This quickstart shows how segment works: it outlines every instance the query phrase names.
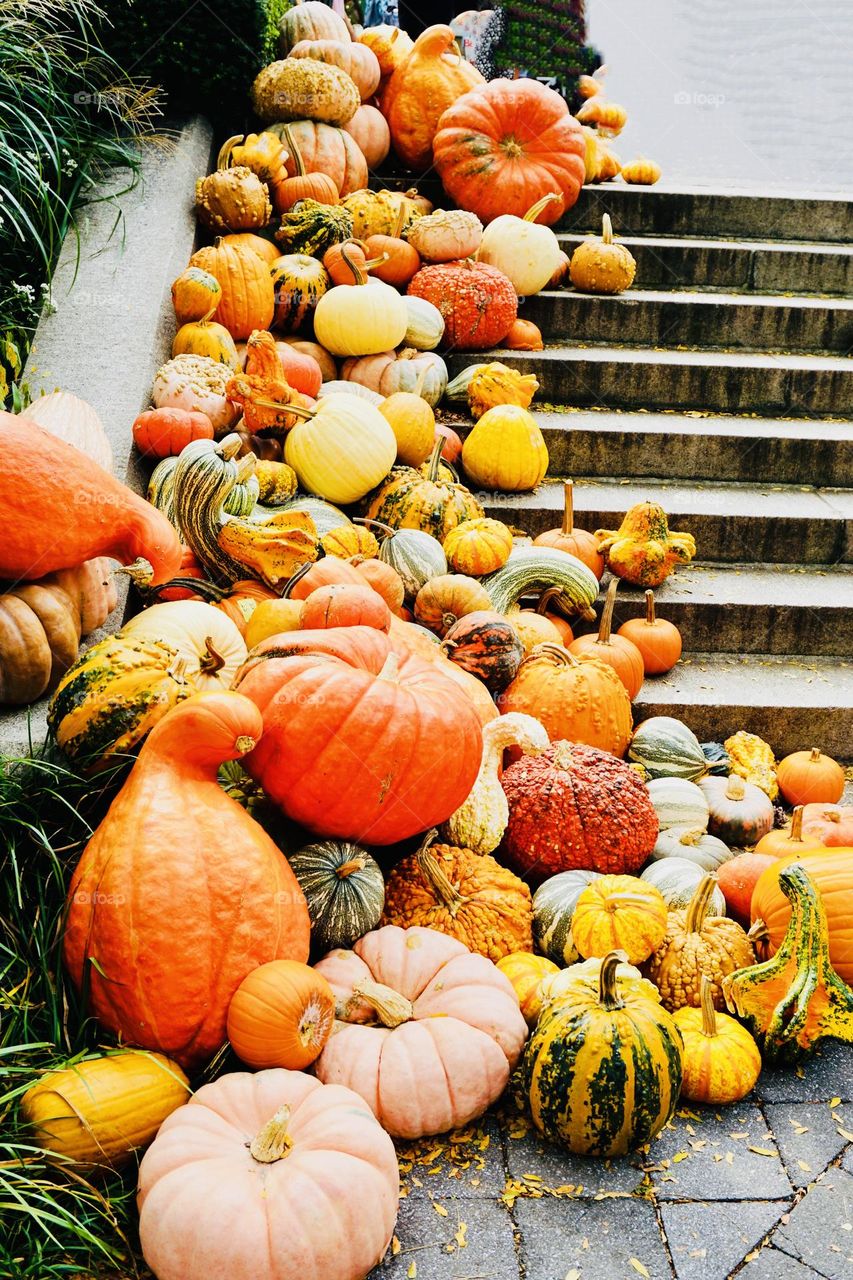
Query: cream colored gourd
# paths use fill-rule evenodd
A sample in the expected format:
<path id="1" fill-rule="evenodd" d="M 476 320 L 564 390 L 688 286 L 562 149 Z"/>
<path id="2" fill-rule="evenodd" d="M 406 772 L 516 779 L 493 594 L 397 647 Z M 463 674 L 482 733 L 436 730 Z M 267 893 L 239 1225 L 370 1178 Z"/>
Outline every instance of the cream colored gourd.
<path id="1" fill-rule="evenodd" d="M 476 214 L 458 209 L 449 211 L 439 210 L 416 220 L 405 233 L 405 238 L 418 252 L 423 260 L 430 263 L 449 262 L 475 256 L 483 239 L 483 226 Z"/>
<path id="2" fill-rule="evenodd" d="M 236 624 L 221 610 L 201 601 L 183 600 L 156 604 L 131 618 L 121 629 L 120 637 L 146 641 L 159 641 L 173 648 L 186 663 L 185 674 L 196 692 L 210 692 L 230 689 L 235 675 L 247 658 L 246 644 Z"/>
<path id="3" fill-rule="evenodd" d="M 547 733 L 538 720 L 525 714 L 513 712 L 500 716 L 483 726 L 483 754 L 478 776 L 468 797 L 442 827 L 442 836 L 452 845 L 472 850 L 476 854 L 490 854 L 499 846 L 509 819 L 508 801 L 498 775 L 505 748 L 519 746 L 524 754 L 539 755 L 551 745 Z"/>
<path id="4" fill-rule="evenodd" d="M 408 312 L 404 298 L 395 288 L 360 271 L 355 284 L 335 286 L 321 297 L 314 314 L 315 339 L 333 355 L 349 357 L 379 354 L 397 347 L 404 339 L 409 321 Z"/>
<path id="5" fill-rule="evenodd" d="M 477 256 L 479 261 L 495 267 L 508 276 L 520 296 L 529 296 L 537 293 L 545 287 L 560 264 L 561 250 L 556 236 L 550 228 L 536 223 L 537 216 L 549 203 L 562 198 L 555 193 L 545 196 L 530 208 L 522 219 L 513 215 L 502 215 L 492 221 L 485 229 Z"/>
<path id="6" fill-rule="evenodd" d="M 298 410 L 307 420 L 298 423 L 288 433 L 285 444 L 285 460 L 295 471 L 301 488 L 335 504 L 349 504 L 362 498 L 386 476 L 393 464 L 397 453 L 397 442 L 391 425 L 373 405 L 355 395 L 336 393 L 322 397 L 314 410 Z M 353 288 L 347 292 L 362 292 Z"/>
<path id="7" fill-rule="evenodd" d="M 64 391 L 55 391 L 33 401 L 25 411 L 26 419 L 37 423 L 45 430 L 77 448 L 109 472 L 113 471 L 113 458 L 111 445 L 100 417 L 95 409 L 89 403 L 72 393 Z"/>

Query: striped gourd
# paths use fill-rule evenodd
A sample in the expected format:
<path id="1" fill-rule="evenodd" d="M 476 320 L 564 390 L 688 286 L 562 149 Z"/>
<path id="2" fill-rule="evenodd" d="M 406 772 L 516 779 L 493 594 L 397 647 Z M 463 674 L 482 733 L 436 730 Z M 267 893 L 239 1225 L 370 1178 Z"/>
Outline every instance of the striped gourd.
<path id="1" fill-rule="evenodd" d="M 236 455 L 242 443 L 239 436 L 231 433 L 221 441 L 197 440 L 186 446 L 179 457 L 172 478 L 173 522 L 200 563 L 220 582 L 231 584 L 246 577 L 246 566 L 223 550 L 218 542 L 225 502 L 238 484 L 244 484 L 253 474 L 255 459 L 251 453 L 238 460 Z"/>
<path id="2" fill-rule="evenodd" d="M 642 872 L 639 878 L 655 886 L 663 897 L 669 911 L 681 910 L 686 908 L 704 874 L 704 867 L 697 862 L 683 856 L 671 855 L 652 861 Z M 726 915 L 726 903 L 722 891 L 716 887 L 710 902 L 709 914 L 722 916 Z"/>
<path id="3" fill-rule="evenodd" d="M 322 954 L 337 948 L 349 948 L 359 938 L 376 927 L 381 916 L 385 897 L 384 879 L 380 867 L 366 850 L 355 844 L 330 840 L 306 846 L 290 857 L 289 862 L 305 897 L 311 920 L 312 945 Z"/>
<path id="4" fill-rule="evenodd" d="M 553 598 L 562 609 L 593 618 L 592 606 L 598 595 L 599 583 L 590 569 L 574 556 L 557 549 L 538 546 L 520 546 L 512 551 L 505 565 L 482 580 L 497 612 L 506 613 L 525 595 L 537 595 L 548 589 L 559 589 L 561 596 Z"/>
<path id="5" fill-rule="evenodd" d="M 147 493 L 148 500 L 162 512 L 172 524 L 178 527 L 174 512 L 174 476 L 179 456 L 171 456 L 160 460 L 152 473 L 149 483 Z M 227 514 L 257 518 L 259 514 L 268 517 L 274 514 L 273 509 L 258 508 L 259 483 L 255 476 L 250 476 L 243 482 L 237 483 L 228 495 L 223 505 L 223 511 Z"/>
<path id="6" fill-rule="evenodd" d="M 674 777 L 662 777 L 654 779 L 648 783 L 648 793 L 658 818 L 659 827 L 662 832 L 671 827 L 691 827 L 698 830 L 706 830 L 709 817 L 709 808 L 708 803 L 701 789 L 695 784 L 686 779 Z"/>
<path id="7" fill-rule="evenodd" d="M 486 367 L 484 364 L 474 364 L 467 367 L 449 381 L 445 390 L 445 400 L 452 403 L 468 404 L 468 389 L 474 377 L 478 372 Z"/>
<path id="8" fill-rule="evenodd" d="M 367 518 L 379 521 L 395 529 L 415 529 L 429 533 L 442 542 L 451 531 L 464 521 L 484 518 L 484 511 L 480 503 L 466 487 L 452 479 L 447 479 L 439 472 L 444 437 L 439 437 L 424 471 L 406 466 L 397 466 L 365 500 Z"/>
<path id="9" fill-rule="evenodd" d="M 679 777 L 695 781 L 708 772 L 708 763 L 698 739 L 686 725 L 673 717 L 659 716 L 644 721 L 635 731 L 628 752 L 629 759 L 642 765 L 651 778 L 666 777 Z"/>
<path id="10" fill-rule="evenodd" d="M 574 944 L 571 928 L 572 915 L 580 893 L 593 881 L 599 877 L 599 873 L 585 870 L 569 870 L 555 875 L 544 881 L 533 896 L 533 930 L 537 947 L 546 956 L 559 965 L 571 965 L 580 957 Z"/>
<path id="11" fill-rule="evenodd" d="M 301 511 L 311 516 L 319 537 L 322 538 L 332 530 L 351 527 L 352 523 L 347 515 L 336 506 L 321 499 L 309 496 L 300 495 L 283 504 L 278 510 L 283 511 Z M 266 514 L 273 515 L 272 510 Z"/>
<path id="12" fill-rule="evenodd" d="M 675 857 L 683 858 L 708 871 L 716 871 L 718 867 L 732 858 L 732 850 L 721 840 L 704 830 L 689 826 L 674 826 L 660 832 L 652 854 L 654 861 Z"/>
<path id="13" fill-rule="evenodd" d="M 318 302 L 330 287 L 330 279 L 321 262 L 307 253 L 288 253 L 279 258 L 272 268 L 275 304 L 274 325 L 277 330 L 286 334 L 296 334 L 313 314 Z"/>
<path id="14" fill-rule="evenodd" d="M 414 598 L 427 581 L 447 572 L 446 558 L 440 543 L 428 533 L 412 529 L 403 529 L 390 534 L 383 539 L 380 546 L 379 559 L 390 565 L 401 576 L 407 598 Z"/>
<path id="15" fill-rule="evenodd" d="M 650 1140 L 672 1116 L 681 1086 L 683 1041 L 673 1018 L 636 984 L 622 983 L 617 990 L 616 968 L 624 953 L 612 952 L 602 962 L 598 991 L 585 984 L 575 984 L 564 998 L 546 1004 L 526 1049 L 521 1075 L 535 1125 L 550 1139 L 563 1141 L 573 1153 L 606 1157 L 624 1154 Z"/>
<path id="16" fill-rule="evenodd" d="M 91 647 L 64 676 L 51 699 L 48 714 L 48 726 L 63 753 L 86 772 L 95 771 L 135 748 L 165 712 L 197 690 L 187 675 L 187 664 L 172 647 L 158 641 L 124 639 L 120 634 L 104 640 Z"/>

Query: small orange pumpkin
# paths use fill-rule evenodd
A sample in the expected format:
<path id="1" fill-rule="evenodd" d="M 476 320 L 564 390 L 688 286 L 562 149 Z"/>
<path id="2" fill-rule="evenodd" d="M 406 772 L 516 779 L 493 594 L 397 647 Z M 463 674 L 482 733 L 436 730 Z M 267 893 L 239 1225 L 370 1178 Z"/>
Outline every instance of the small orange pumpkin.
<path id="1" fill-rule="evenodd" d="M 822 753 L 819 748 L 814 747 L 809 751 L 796 752 L 785 757 L 777 766 L 776 776 L 780 791 L 788 803 L 795 805 L 818 803 L 836 804 L 841 799 L 845 784 L 844 770 L 836 761 Z"/>
<path id="2" fill-rule="evenodd" d="M 304 1070 L 317 1058 L 331 1035 L 335 1017 L 335 999 L 327 980 L 315 969 L 294 960 L 274 960 L 256 968 L 244 978 L 231 999 L 227 1017 L 227 1032 L 233 1048 L 242 1061 L 256 1070 L 279 1067 L 295 1071 Z"/>
<path id="3" fill-rule="evenodd" d="M 569 651 L 577 657 L 594 657 L 606 663 L 613 668 L 625 687 L 631 700 L 635 698 L 642 687 L 644 676 L 644 665 L 642 656 L 638 648 L 630 639 L 618 634 L 612 635 L 612 620 L 619 580 L 613 577 L 609 584 L 601 617 L 598 633 L 579 637 L 570 644 Z"/>
<path id="4" fill-rule="evenodd" d="M 573 523 L 573 480 L 566 480 L 564 484 L 564 503 L 563 518 L 561 527 L 546 531 L 534 538 L 534 545 L 553 547 L 566 552 L 581 560 L 594 574 L 600 580 L 604 571 L 605 561 L 598 548 L 597 540 L 591 532 L 576 528 Z"/>
<path id="5" fill-rule="evenodd" d="M 311 593 L 305 601 L 302 609 L 301 626 L 305 629 L 323 629 L 336 627 L 369 626 L 387 633 L 392 622 L 389 607 L 379 594 L 366 584 L 360 586 L 344 583 L 334 583 L 319 588 Z"/>

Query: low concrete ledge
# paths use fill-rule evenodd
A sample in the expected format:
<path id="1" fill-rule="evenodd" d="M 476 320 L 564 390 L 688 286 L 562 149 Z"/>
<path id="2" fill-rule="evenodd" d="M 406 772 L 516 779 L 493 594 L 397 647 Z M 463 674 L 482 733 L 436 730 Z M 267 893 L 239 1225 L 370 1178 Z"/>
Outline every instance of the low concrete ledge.
<path id="1" fill-rule="evenodd" d="M 132 449 L 131 423 L 149 403 L 153 375 L 169 354 L 175 326 L 169 285 L 184 267 L 195 245 L 196 228 L 192 198 L 195 179 L 210 168 L 213 135 L 210 123 L 203 116 L 170 123 L 173 146 L 146 152 L 138 185 L 124 195 L 125 174 L 111 175 L 102 186 L 100 200 L 87 206 L 77 218 L 78 236 L 70 232 L 62 248 L 53 281 L 54 311 L 41 317 L 24 375 L 33 397 L 60 388 L 82 396 L 98 410 L 113 448 L 115 472 L 139 492 L 146 478 Z M 0 757 L 15 757 L 39 746 L 45 738 L 47 698 L 29 707 L 0 712 Z M 119 603 L 103 630 L 85 639 L 86 646 L 119 628 L 125 615 L 127 586 L 120 586 Z"/>

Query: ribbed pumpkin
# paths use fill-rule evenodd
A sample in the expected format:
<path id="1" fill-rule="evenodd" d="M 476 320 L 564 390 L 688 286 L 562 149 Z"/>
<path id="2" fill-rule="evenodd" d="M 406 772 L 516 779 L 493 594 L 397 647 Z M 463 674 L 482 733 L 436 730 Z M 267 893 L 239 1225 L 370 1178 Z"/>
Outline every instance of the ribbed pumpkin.
<path id="1" fill-rule="evenodd" d="M 569 645 L 569 652 L 578 658 L 593 657 L 612 667 L 622 682 L 631 701 L 637 696 L 643 684 L 644 670 L 642 655 L 632 641 L 612 632 L 613 614 L 618 586 L 618 579 L 612 578 L 609 584 L 597 634 L 578 637 Z"/>
<path id="2" fill-rule="evenodd" d="M 709 815 L 708 803 L 700 787 L 686 779 L 662 777 L 653 779 L 648 784 L 648 792 L 658 818 L 660 830 L 664 831 L 673 827 L 690 828 L 704 831 L 707 827 Z"/>
<path id="3" fill-rule="evenodd" d="M 202 319 L 214 312 L 222 296 L 222 289 L 218 280 L 211 272 L 198 266 L 189 266 L 176 278 L 171 287 L 171 295 L 178 325 Z"/>
<path id="4" fill-rule="evenodd" d="M 485 590 L 475 579 L 459 574 L 446 574 L 430 579 L 419 591 L 415 600 L 414 614 L 417 621 L 442 637 L 463 617 L 476 611 L 490 610 L 490 600 Z"/>
<path id="5" fill-rule="evenodd" d="M 761 958 L 772 956 L 781 945 L 791 916 L 790 900 L 782 888 L 782 873 L 794 863 L 800 864 L 820 893 L 827 922 L 829 956 L 835 970 L 844 981 L 853 986 L 853 913 L 850 908 L 853 891 L 853 851 L 849 848 L 834 848 L 791 855 L 777 860 L 763 871 L 756 884 L 752 895 L 750 935 Z"/>
<path id="6" fill-rule="evenodd" d="M 330 530 L 321 540 L 321 545 L 325 554 L 346 559 L 353 557 L 368 558 L 377 557 L 380 545 L 374 534 L 367 527 L 352 525 Z"/>
<path id="7" fill-rule="evenodd" d="M 287 56 L 293 58 L 307 58 L 317 60 L 336 67 L 343 71 L 354 81 L 362 102 L 371 98 L 377 90 L 380 79 L 380 66 L 375 54 L 365 45 L 343 37 L 311 38 L 298 41 L 290 50 Z"/>
<path id="8" fill-rule="evenodd" d="M 716 876 L 707 872 L 700 881 L 686 910 L 670 912 L 666 925 L 666 933 L 648 962 L 647 974 L 660 990 L 662 1002 L 667 1009 L 674 1010 L 686 1005 L 698 1007 L 700 1003 L 702 974 L 711 978 L 714 1004 L 721 1009 L 726 1007 L 722 992 L 722 982 L 725 975 L 753 963 L 753 954 L 750 942 L 741 926 L 729 918 L 707 914 L 716 885 Z"/>
<path id="9" fill-rule="evenodd" d="M 489 574 L 501 568 L 507 561 L 514 545 L 511 530 L 500 521 L 484 517 L 468 520 L 448 533 L 443 543 L 448 562 L 457 573 L 470 575 L 475 577 Z"/>
<path id="10" fill-rule="evenodd" d="M 495 405 L 481 416 L 465 440 L 462 453 L 463 467 L 472 482 L 487 489 L 511 492 L 524 492 L 534 489 L 546 475 L 549 458 L 543 435 L 535 419 L 526 409 L 515 405 Z"/>
<path id="11" fill-rule="evenodd" d="M 391 146 L 390 133 L 386 120 L 378 108 L 363 102 L 352 118 L 342 127 L 353 139 L 364 156 L 369 170 L 376 170 L 387 158 Z"/>
<path id="12" fill-rule="evenodd" d="M 212 246 L 205 246 L 195 252 L 190 259 L 190 266 L 201 268 L 214 276 L 221 286 L 221 296 L 212 319 L 226 328 L 233 338 L 239 340 L 248 338 L 254 329 L 268 330 L 273 320 L 274 302 L 273 286 L 269 265 L 249 249 L 229 244 L 218 238 Z"/>
<path id="13" fill-rule="evenodd" d="M 444 344 L 448 349 L 483 350 L 497 346 L 506 335 L 517 316 L 518 299 L 512 284 L 503 273 L 492 267 L 468 260 L 460 263 L 441 264 L 424 267 L 411 279 L 407 292 L 432 302 L 440 312 L 445 322 Z"/>
<path id="14" fill-rule="evenodd" d="M 720 866 L 731 859 L 732 851 L 722 841 L 702 830 L 696 828 L 675 826 L 661 832 L 652 855 L 655 860 L 659 860 L 674 857 L 692 862 L 704 870 L 716 872 Z"/>
<path id="15" fill-rule="evenodd" d="M 551 644 L 567 648 L 573 638 L 571 628 L 567 622 L 555 614 L 548 615 L 543 599 L 550 594 L 546 591 L 542 595 L 536 609 L 511 609 L 508 616 L 519 633 L 526 655 L 530 654 L 538 645 Z M 554 595 L 560 595 L 557 590 Z"/>
<path id="16" fill-rule="evenodd" d="M 521 711 L 534 716 L 543 723 L 553 741 L 564 739 L 609 751 L 618 756 L 623 756 L 631 735 L 631 711 L 630 700 L 624 686 L 612 668 L 592 657 L 580 662 L 561 647 L 547 644 L 536 647 L 523 662 L 516 677 L 499 697 L 500 711 Z"/>
<path id="17" fill-rule="evenodd" d="M 543 979 L 560 972 L 559 967 L 546 957 L 529 952 L 519 951 L 503 957 L 497 963 L 498 969 L 508 977 L 517 995 L 522 1013 L 529 1027 L 535 1027 L 542 1007 L 542 1000 L 540 989 Z"/>
<path id="18" fill-rule="evenodd" d="M 346 41 L 350 39 L 350 33 L 344 19 L 328 5 L 317 0 L 302 0 L 297 4 L 293 5 L 279 18 L 279 49 L 282 57 L 287 57 L 299 43 L 309 41 Z"/>
<path id="19" fill-rule="evenodd" d="M 378 864 L 363 847 L 348 842 L 326 841 L 305 846 L 288 859 L 305 897 L 311 921 L 313 946 L 321 953 L 342 947 L 348 947 L 378 925 L 384 904 L 385 890 L 384 878 Z"/>
<path id="20" fill-rule="evenodd" d="M 442 642 L 442 649 L 453 663 L 481 679 L 489 690 L 495 693 L 505 688 L 514 678 L 524 657 L 524 650 L 520 638 L 511 621 L 490 609 L 473 611 L 453 624 L 446 633 Z"/>
<path id="21" fill-rule="evenodd" d="M 853 805 L 842 805 L 809 803 L 804 806 L 803 817 L 803 832 L 808 839 L 818 839 L 824 847 L 831 848 L 853 845 Z"/>
<path id="22" fill-rule="evenodd" d="M 544 881 L 537 889 L 533 897 L 534 937 L 537 948 L 559 966 L 573 965 L 579 958 L 579 953 L 574 943 L 571 927 L 572 918 L 577 901 L 584 889 L 599 877 L 600 873 L 577 869 L 558 873 Z"/>
<path id="23" fill-rule="evenodd" d="M 467 520 L 482 518 L 484 513 L 480 504 L 466 487 L 452 480 L 441 479 L 439 475 L 440 458 L 442 443 L 439 439 L 435 444 L 426 476 L 414 468 L 394 467 L 387 478 L 366 500 L 366 517 L 397 529 L 416 529 L 429 533 L 440 542 L 458 525 Z"/>
<path id="24" fill-rule="evenodd" d="M 406 598 L 412 600 L 429 580 L 447 572 L 447 562 L 440 542 L 430 534 L 418 529 L 402 528 L 385 537 L 380 546 L 380 559 L 396 571 L 403 582 Z"/>
<path id="25" fill-rule="evenodd" d="M 615 949 L 625 951 L 630 963 L 639 964 L 648 959 L 664 938 L 667 924 L 667 909 L 663 897 L 655 887 L 633 876 L 623 875 L 604 875 L 591 882 L 579 895 L 572 918 L 572 934 L 577 951 L 586 958 L 602 957 Z"/>
<path id="26" fill-rule="evenodd" d="M 419 467 L 428 459 L 434 446 L 435 430 L 435 416 L 431 407 L 420 393 L 426 374 L 424 369 L 419 380 L 420 386 L 413 392 L 398 391 L 387 396 L 378 407 L 381 414 L 389 421 L 397 442 L 397 461 L 404 465 Z"/>
<path id="27" fill-rule="evenodd" d="M 762 790 L 733 773 L 726 777 L 711 776 L 701 779 L 700 784 L 709 806 L 708 830 L 729 846 L 742 848 L 754 845 L 774 827 L 774 812 L 772 803 Z"/>
<path id="28" fill-rule="evenodd" d="M 383 598 L 393 614 L 398 614 L 403 605 L 405 597 L 405 588 L 401 577 L 391 566 L 378 559 L 363 559 L 359 557 L 353 557 L 353 563 L 362 579 Z"/>
<path id="29" fill-rule="evenodd" d="M 804 808 L 801 804 L 794 808 L 790 823 L 782 828 L 774 828 L 761 838 L 755 846 L 755 854 L 771 854 L 776 857 L 783 857 L 789 854 L 797 854 L 826 847 L 815 837 L 804 836 L 802 828 Z"/>
<path id="30" fill-rule="evenodd" d="M 581 560 L 595 575 L 600 580 L 603 574 L 605 565 L 604 559 L 599 550 L 597 540 L 593 534 L 585 530 L 576 528 L 573 522 L 574 511 L 573 504 L 573 481 L 568 480 L 564 482 L 564 507 L 561 527 L 543 532 L 534 539 L 534 545 L 552 547 L 568 553 Z"/>
<path id="31" fill-rule="evenodd" d="M 331 989 L 323 977 L 307 965 L 294 960 L 278 959 L 254 968 L 238 986 L 228 1008 L 227 1031 L 231 1046 L 240 1059 L 255 1070 L 277 1067 L 293 1070 L 304 1070 L 317 1058 L 332 1032 L 335 1015 L 335 1003 Z"/>
<path id="32" fill-rule="evenodd" d="M 502 784 L 509 803 L 509 822 L 501 849 L 510 864 L 527 877 L 540 881 L 559 872 L 577 868 L 608 873 L 635 873 L 650 855 L 658 833 L 657 819 L 645 787 L 635 771 L 606 752 L 582 745 L 558 740 L 545 754 L 524 758 L 510 765 L 503 774 Z"/>
<path id="33" fill-rule="evenodd" d="M 267 130 L 284 140 L 285 134 L 295 143 L 307 172 L 325 174 L 330 177 L 342 198 L 364 187 L 368 178 L 368 167 L 364 156 L 356 142 L 345 129 L 315 120 L 303 119 L 283 124 L 272 124 Z M 290 154 L 287 163 L 288 176 L 292 177 L 297 174 L 295 153 Z"/>
<path id="34" fill-rule="evenodd" d="M 432 842 L 437 833 L 432 831 L 417 852 L 398 863 L 387 879 L 383 922 L 407 928 L 416 925 L 436 930 L 458 940 L 471 950 L 495 961 L 513 952 L 533 949 L 531 891 L 524 882 L 489 855 L 478 855 L 467 849 Z"/>
<path id="35" fill-rule="evenodd" d="M 701 977 L 700 1008 L 682 1007 L 675 1012 L 674 1019 L 684 1041 L 683 1062 L 682 1098 L 708 1105 L 726 1105 L 743 1099 L 755 1085 L 761 1070 L 761 1057 L 758 1047 L 750 1033 L 733 1018 L 715 1011 L 712 984 L 706 973 Z"/>
<path id="36" fill-rule="evenodd" d="M 387 633 L 390 628 L 391 614 L 388 606 L 379 594 L 366 584 L 360 586 L 349 584 L 332 584 L 319 588 L 310 595 L 304 603 L 301 618 L 301 626 L 306 629 L 321 629 L 345 626 L 368 626 Z"/>
<path id="37" fill-rule="evenodd" d="M 649 1141 L 674 1113 L 682 1081 L 682 1038 L 672 1017 L 642 989 L 628 983 L 617 986 L 616 968 L 625 953 L 613 952 L 601 964 L 598 993 L 578 984 L 565 998 L 546 1004 L 524 1054 L 522 1078 L 535 1126 L 550 1139 L 564 1142 L 574 1153 L 606 1158 L 621 1155 Z"/>
<path id="38" fill-rule="evenodd" d="M 121 1167 L 152 1141 L 165 1118 L 189 1099 L 189 1082 L 179 1066 L 161 1054 L 128 1049 L 87 1058 L 41 1076 L 21 1097 L 20 1116 L 33 1129 L 32 1140 L 45 1151 L 85 1167 Z"/>
<path id="39" fill-rule="evenodd" d="M 654 592 L 649 588 L 645 593 L 646 613 L 645 618 L 632 618 L 621 625 L 617 634 L 634 643 L 641 655 L 645 673 L 652 675 L 665 674 L 675 666 L 682 654 L 682 638 L 677 626 L 656 616 Z"/>
<path id="40" fill-rule="evenodd" d="M 288 433 L 285 444 L 285 460 L 294 470 L 303 488 L 334 503 L 352 503 L 363 498 L 389 469 L 396 455 L 396 442 L 389 424 L 375 408 L 354 396 L 343 393 L 323 396 L 314 410 L 298 410 L 298 416 L 308 419 L 299 423 Z"/>

